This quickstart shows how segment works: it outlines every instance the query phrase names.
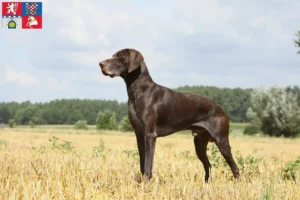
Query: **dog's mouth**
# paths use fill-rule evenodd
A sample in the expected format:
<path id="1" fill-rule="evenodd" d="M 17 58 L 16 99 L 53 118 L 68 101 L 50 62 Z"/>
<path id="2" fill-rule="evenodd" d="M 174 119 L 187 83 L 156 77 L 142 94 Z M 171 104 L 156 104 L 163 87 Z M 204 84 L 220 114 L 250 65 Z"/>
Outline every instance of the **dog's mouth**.
<path id="1" fill-rule="evenodd" d="M 103 70 L 102 69 L 102 73 L 106 76 L 110 76 L 108 77 L 113 78 L 117 75 L 113 74 L 110 74 L 106 72 Z"/>

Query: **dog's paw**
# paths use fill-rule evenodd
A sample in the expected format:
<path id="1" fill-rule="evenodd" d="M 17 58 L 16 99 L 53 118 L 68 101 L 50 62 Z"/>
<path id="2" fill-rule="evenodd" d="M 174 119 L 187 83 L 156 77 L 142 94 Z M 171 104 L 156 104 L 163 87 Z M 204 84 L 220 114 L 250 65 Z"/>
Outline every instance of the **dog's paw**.
<path id="1" fill-rule="evenodd" d="M 134 180 L 138 183 L 143 183 L 141 182 L 145 183 L 148 183 L 150 180 L 150 178 L 146 176 L 141 174 L 142 173 L 138 173 L 134 175 L 136 176 L 135 177 Z"/>
<path id="2" fill-rule="evenodd" d="M 137 175 L 136 173 L 134 179 L 137 183 L 141 183 L 142 181 L 143 176 L 142 178 L 143 175 L 141 173 L 137 173 Z"/>

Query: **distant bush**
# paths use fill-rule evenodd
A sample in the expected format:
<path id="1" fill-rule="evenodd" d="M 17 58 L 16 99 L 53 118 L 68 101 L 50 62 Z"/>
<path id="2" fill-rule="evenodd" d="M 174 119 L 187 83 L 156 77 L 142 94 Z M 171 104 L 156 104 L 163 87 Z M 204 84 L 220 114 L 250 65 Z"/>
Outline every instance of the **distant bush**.
<path id="1" fill-rule="evenodd" d="M 87 120 L 78 120 L 75 124 L 75 126 L 74 124 L 75 129 L 86 130 L 88 129 L 87 122 Z"/>
<path id="2" fill-rule="evenodd" d="M 126 131 L 131 132 L 129 131 L 134 131 L 130 123 L 128 116 L 125 116 L 121 121 L 120 125 L 121 125 L 120 129 L 122 130 L 120 131 Z"/>
<path id="3" fill-rule="evenodd" d="M 250 101 L 250 107 L 247 112 L 247 116 L 251 121 L 254 126 L 259 127 L 261 131 L 265 134 L 278 137 L 282 135 L 286 137 L 295 137 L 300 131 L 300 104 L 298 95 L 300 90 L 297 86 L 291 89 L 286 89 L 277 87 L 273 87 L 266 91 L 264 88 L 257 88 L 251 92 Z"/>
<path id="4" fill-rule="evenodd" d="M 9 123 L 9 127 L 11 128 L 14 128 L 16 124 L 16 121 L 14 119 L 10 119 L 8 123 Z"/>
<path id="5" fill-rule="evenodd" d="M 30 127 L 33 128 L 35 127 L 37 119 L 36 118 L 32 118 L 29 122 Z"/>
<path id="6" fill-rule="evenodd" d="M 246 135 L 253 135 L 260 132 L 260 128 L 252 125 L 249 125 L 245 127 L 243 133 Z"/>
<path id="7" fill-rule="evenodd" d="M 102 112 L 102 111 L 99 112 L 97 117 L 96 122 L 97 129 L 104 129 L 111 130 L 115 130 L 117 129 L 117 125 L 116 120 L 115 113 L 109 110 L 105 110 L 105 111 Z"/>

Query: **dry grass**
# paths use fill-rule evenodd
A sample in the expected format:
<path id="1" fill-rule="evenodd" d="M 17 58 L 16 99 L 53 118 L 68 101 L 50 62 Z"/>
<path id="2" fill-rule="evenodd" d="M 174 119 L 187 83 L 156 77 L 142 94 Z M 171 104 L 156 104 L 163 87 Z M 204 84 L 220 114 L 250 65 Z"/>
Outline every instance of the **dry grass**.
<path id="1" fill-rule="evenodd" d="M 241 168 L 241 180 L 237 182 L 233 180 L 229 167 L 224 166 L 219 152 L 213 153 L 211 143 L 209 152 L 212 164 L 217 164 L 212 170 L 212 174 L 209 185 L 203 182 L 204 171 L 202 165 L 195 155 L 191 133 L 187 135 L 180 134 L 158 139 L 155 157 L 153 178 L 150 182 L 139 184 L 133 180 L 139 169 L 138 158 L 135 138 L 133 133 L 105 132 L 98 132 L 94 129 L 86 131 L 77 131 L 69 127 L 62 128 L 38 127 L 32 129 L 24 127 L 14 129 L 0 129 L 0 199 L 147 199 L 294 199 L 300 199 L 300 192 L 299 183 L 289 180 L 284 180 L 282 170 L 285 164 L 300 155 L 300 139 L 294 139 L 273 138 L 232 136 L 231 143 L 234 156 L 244 160 L 244 168 Z M 60 139 L 56 141 L 48 141 L 54 136 Z M 102 146 L 99 139 L 103 141 Z"/>

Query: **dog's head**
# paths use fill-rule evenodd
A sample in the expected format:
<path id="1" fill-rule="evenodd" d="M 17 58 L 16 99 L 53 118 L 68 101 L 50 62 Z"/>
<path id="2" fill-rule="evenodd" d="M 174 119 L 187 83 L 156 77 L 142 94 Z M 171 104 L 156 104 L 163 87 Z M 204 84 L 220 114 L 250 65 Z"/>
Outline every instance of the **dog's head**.
<path id="1" fill-rule="evenodd" d="M 141 53 L 133 49 L 122 49 L 114 54 L 111 59 L 107 59 L 99 63 L 101 69 L 103 74 L 106 76 L 110 76 L 112 78 L 116 76 L 124 76 L 138 68 L 144 59 Z"/>

